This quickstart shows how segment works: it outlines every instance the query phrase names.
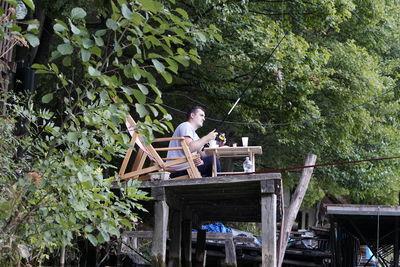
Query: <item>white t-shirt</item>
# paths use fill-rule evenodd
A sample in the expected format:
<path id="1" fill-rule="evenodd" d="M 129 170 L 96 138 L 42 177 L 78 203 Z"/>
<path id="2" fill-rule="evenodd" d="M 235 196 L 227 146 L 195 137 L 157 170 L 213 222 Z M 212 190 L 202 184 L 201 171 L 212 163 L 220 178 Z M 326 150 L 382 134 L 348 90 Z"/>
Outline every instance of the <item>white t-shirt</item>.
<path id="1" fill-rule="evenodd" d="M 189 137 L 194 141 L 196 141 L 200 139 L 192 125 L 188 122 L 182 122 L 176 129 L 172 137 Z M 173 151 L 168 151 L 167 156 L 169 158 L 174 158 L 185 157 L 184 151 L 180 150 L 171 150 Z M 177 171 L 187 169 L 188 165 L 187 163 L 183 163 L 175 166 L 173 166 L 173 170 Z M 173 140 L 169 142 L 169 147 L 180 147 L 181 145 L 179 140 Z M 192 154 L 197 154 L 197 152 L 192 152 Z"/>

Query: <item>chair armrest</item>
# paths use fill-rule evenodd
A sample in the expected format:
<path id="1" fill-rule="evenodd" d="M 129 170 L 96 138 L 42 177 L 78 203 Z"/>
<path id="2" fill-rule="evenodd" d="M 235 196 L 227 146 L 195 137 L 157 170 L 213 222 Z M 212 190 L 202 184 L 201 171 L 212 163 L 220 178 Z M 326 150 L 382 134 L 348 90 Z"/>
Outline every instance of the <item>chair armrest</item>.
<path id="1" fill-rule="evenodd" d="M 168 158 L 166 157 L 161 159 L 166 160 L 174 160 L 183 158 L 187 158 L 185 157 L 180 157 Z M 192 155 L 192 157 L 190 158 L 195 159 L 199 158 L 202 156 L 199 154 L 195 154 L 197 155 Z"/>
<path id="2" fill-rule="evenodd" d="M 175 140 L 183 140 L 186 138 L 182 137 L 166 137 L 164 138 L 157 138 L 152 141 L 155 142 L 163 142 Z"/>

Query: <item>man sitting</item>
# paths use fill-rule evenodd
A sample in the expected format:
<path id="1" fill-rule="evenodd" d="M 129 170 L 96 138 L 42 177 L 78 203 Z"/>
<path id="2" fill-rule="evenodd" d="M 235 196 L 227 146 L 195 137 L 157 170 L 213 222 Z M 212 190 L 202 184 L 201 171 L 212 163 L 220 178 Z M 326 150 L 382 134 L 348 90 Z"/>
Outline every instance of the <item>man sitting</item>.
<path id="1" fill-rule="evenodd" d="M 210 141 L 215 139 L 218 133 L 214 130 L 209 133 L 201 138 L 197 135 L 196 130 L 201 127 L 202 127 L 205 120 L 205 114 L 204 109 L 200 106 L 194 106 L 188 110 L 187 117 L 187 121 L 180 124 L 176 129 L 172 137 L 184 137 L 187 144 L 192 154 L 199 154 L 202 156 L 194 161 L 195 164 L 203 177 L 212 177 L 212 163 L 213 159 L 212 155 L 206 156 L 202 150 L 205 144 L 206 144 Z M 176 166 L 175 171 L 169 176 L 172 178 L 188 174 L 185 169 L 187 165 L 183 164 L 180 166 Z M 185 157 L 184 153 L 180 150 L 174 150 L 168 151 L 167 158 L 174 158 Z M 169 142 L 169 147 L 180 147 L 179 140 L 173 140 Z M 220 171 L 220 166 L 219 159 L 217 159 L 217 171 Z"/>

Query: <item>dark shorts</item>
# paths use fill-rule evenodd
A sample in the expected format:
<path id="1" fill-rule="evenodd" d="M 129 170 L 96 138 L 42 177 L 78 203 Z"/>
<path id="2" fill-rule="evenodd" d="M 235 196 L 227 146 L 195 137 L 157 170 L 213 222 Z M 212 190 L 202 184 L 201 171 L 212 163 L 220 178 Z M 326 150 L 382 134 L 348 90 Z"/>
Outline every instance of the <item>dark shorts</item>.
<path id="1" fill-rule="evenodd" d="M 200 158 L 203 160 L 204 164 L 197 167 L 203 177 L 211 177 L 212 175 L 212 170 L 213 156 L 211 155 L 203 157 Z M 179 171 L 172 173 L 171 172 L 170 178 L 173 178 L 178 177 L 183 175 L 187 175 L 187 171 L 185 170 L 181 171 Z M 217 168 L 217 172 L 221 171 L 220 170 L 220 161 L 218 157 L 216 161 Z"/>

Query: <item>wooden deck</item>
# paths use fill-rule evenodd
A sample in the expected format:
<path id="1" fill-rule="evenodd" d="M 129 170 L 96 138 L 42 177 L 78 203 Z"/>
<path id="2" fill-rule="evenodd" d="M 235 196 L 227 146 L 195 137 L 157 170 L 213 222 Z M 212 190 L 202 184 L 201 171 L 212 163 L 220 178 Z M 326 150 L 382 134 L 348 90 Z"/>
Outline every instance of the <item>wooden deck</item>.
<path id="1" fill-rule="evenodd" d="M 154 222 L 152 256 L 153 266 L 166 266 L 166 244 L 168 231 L 170 236 L 169 257 L 169 266 L 192 266 L 192 247 L 191 249 L 192 229 L 203 222 L 208 220 L 258 222 L 262 222 L 262 237 L 263 241 L 262 254 L 262 266 L 277 266 L 277 256 L 276 226 L 277 218 L 277 194 L 279 197 L 281 173 L 268 173 L 266 174 L 256 174 L 180 180 L 164 180 L 143 182 L 140 187 L 143 190 L 149 190 L 154 198 Z M 226 262 L 231 266 L 236 266 L 236 262 Z M 197 244 L 204 247 L 198 240 Z M 193 262 L 197 266 L 200 262 Z"/>

